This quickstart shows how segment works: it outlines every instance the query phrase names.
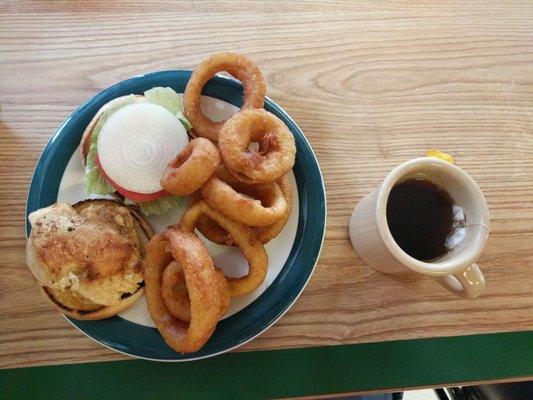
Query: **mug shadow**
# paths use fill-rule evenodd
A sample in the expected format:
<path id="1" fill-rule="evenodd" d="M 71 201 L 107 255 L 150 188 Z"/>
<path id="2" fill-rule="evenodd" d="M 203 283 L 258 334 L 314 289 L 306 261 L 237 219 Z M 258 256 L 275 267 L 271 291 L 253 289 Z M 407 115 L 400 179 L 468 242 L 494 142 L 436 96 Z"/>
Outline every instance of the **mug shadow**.
<path id="1" fill-rule="evenodd" d="M 427 283 L 436 285 L 436 290 L 441 290 L 440 285 L 431 278 L 423 275 L 413 273 L 397 274 L 388 274 L 376 270 L 367 265 L 359 256 L 356 251 L 352 248 L 355 255 L 355 261 L 354 265 L 357 269 L 358 278 L 361 282 L 372 279 L 379 279 L 386 283 L 386 282 L 390 282 L 391 288 L 395 286 L 403 290 L 409 291 L 416 295 L 418 291 L 421 293 Z M 350 241 L 348 230 L 346 232 L 346 240 Z"/>

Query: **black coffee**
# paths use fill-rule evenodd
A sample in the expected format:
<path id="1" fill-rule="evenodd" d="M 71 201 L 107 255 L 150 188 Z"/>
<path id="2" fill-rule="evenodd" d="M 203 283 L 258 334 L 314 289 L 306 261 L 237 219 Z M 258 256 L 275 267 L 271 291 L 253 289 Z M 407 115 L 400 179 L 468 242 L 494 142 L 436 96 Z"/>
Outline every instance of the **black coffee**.
<path id="1" fill-rule="evenodd" d="M 395 241 L 404 252 L 419 260 L 427 261 L 444 255 L 450 248 L 450 240 L 460 221 L 464 224 L 464 217 L 460 208 L 454 206 L 453 199 L 442 187 L 432 182 L 421 179 L 409 179 L 398 183 L 391 190 L 387 204 L 387 217 L 389 228 Z M 458 221 L 457 214 L 459 208 L 462 220 Z"/>

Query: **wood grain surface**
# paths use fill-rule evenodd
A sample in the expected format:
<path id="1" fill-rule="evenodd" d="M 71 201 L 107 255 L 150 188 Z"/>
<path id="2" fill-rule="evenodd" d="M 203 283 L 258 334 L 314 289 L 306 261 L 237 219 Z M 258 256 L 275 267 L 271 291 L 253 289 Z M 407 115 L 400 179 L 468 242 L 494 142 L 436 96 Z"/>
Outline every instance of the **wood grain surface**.
<path id="1" fill-rule="evenodd" d="M 295 306 L 272 328 L 241 350 L 286 348 L 533 329 L 533 5 L 532 1 L 360 2 L 164 2 L 89 1 L 83 2 L 3 1 L 0 12 L 0 367 L 14 367 L 125 358 L 85 338 L 43 300 L 25 264 L 24 211 L 28 184 L 39 155 L 59 124 L 81 103 L 107 86 L 137 74 L 163 69 L 192 68 L 211 52 L 240 51 L 257 61 L 266 76 L 268 95 L 285 108 L 305 132 L 317 155 L 324 175 L 328 199 L 327 232 L 322 254 L 312 279 Z M 427 148 L 437 148 L 454 155 L 458 164 L 471 174 L 485 193 L 491 212 L 491 235 L 479 263 L 487 279 L 487 291 L 476 301 L 457 299 L 427 277 L 409 276 L 398 278 L 382 275 L 365 266 L 349 245 L 347 222 L 354 205 L 397 164 L 425 153 Z"/>

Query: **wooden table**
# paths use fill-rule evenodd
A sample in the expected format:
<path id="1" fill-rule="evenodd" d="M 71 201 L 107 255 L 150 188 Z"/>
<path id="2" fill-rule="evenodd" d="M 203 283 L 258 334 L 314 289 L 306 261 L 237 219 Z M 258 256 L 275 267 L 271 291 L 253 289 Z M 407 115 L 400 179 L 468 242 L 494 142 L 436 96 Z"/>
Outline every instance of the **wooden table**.
<path id="1" fill-rule="evenodd" d="M 25 265 L 24 208 L 28 184 L 39 155 L 61 121 L 90 96 L 116 82 L 143 72 L 192 67 L 212 52 L 237 50 L 253 58 L 262 67 L 268 86 L 268 95 L 286 109 L 302 128 L 317 154 L 324 176 L 328 199 L 327 233 L 320 261 L 305 291 L 291 310 L 270 330 L 243 347 L 243 351 L 339 345 L 502 332 L 526 331 L 533 329 L 533 2 L 428 2 L 259 2 L 255 3 L 151 2 L 104 1 L 72 2 L 7 1 L 0 8 L 0 240 L 1 267 L 0 292 L 0 366 L 8 368 L 122 359 L 126 358 L 95 343 L 74 329 L 42 298 Z M 457 299 L 428 278 L 411 276 L 396 279 L 376 272 L 365 266 L 349 245 L 347 222 L 354 205 L 397 164 L 425 153 L 427 148 L 437 148 L 455 156 L 457 164 L 471 174 L 485 194 L 491 213 L 491 235 L 479 263 L 487 279 L 486 292 L 476 301 Z M 533 359 L 528 368 L 516 372 L 522 375 L 533 375 Z"/>

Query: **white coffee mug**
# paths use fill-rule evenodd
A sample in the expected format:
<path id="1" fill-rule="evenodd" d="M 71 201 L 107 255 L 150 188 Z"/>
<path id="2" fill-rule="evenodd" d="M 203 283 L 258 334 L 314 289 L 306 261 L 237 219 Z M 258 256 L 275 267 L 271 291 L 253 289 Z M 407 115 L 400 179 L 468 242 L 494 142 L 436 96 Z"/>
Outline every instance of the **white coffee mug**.
<path id="1" fill-rule="evenodd" d="M 351 216 L 349 226 L 349 232 L 352 244 L 357 253 L 368 265 L 377 270 L 386 273 L 398 274 L 412 272 L 431 276 L 444 287 L 458 295 L 469 298 L 474 298 L 480 295 L 486 286 L 483 274 L 475 263 L 485 246 L 489 230 L 489 212 L 484 196 L 474 180 L 463 170 L 451 163 L 437 158 L 424 157 L 414 159 L 397 166 L 386 177 L 379 187 L 371 192 L 358 203 Z M 393 238 L 388 226 L 386 212 L 389 193 L 395 184 L 410 178 L 424 179 L 436 183 L 449 193 L 456 205 L 462 207 L 466 220 L 466 234 L 460 245 L 446 253 L 440 258 L 426 262 L 413 258 L 402 250 Z"/>

